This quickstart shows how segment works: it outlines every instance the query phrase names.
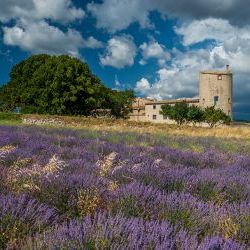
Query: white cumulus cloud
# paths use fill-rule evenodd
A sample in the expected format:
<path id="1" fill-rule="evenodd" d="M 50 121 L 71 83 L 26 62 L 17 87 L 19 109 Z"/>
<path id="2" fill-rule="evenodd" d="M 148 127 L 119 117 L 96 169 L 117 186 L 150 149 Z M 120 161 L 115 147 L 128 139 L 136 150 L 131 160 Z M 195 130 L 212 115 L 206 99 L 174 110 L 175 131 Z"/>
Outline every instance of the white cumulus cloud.
<path id="1" fill-rule="evenodd" d="M 88 4 L 87 7 L 88 11 L 91 12 L 94 17 L 96 17 L 97 23 L 97 27 L 106 29 L 112 33 L 121 30 L 125 29 L 133 22 L 138 22 L 143 27 L 151 27 L 152 25 L 149 20 L 149 17 L 147 1 L 139 0 L 106 0 L 101 3 L 95 3 L 93 2 Z"/>
<path id="2" fill-rule="evenodd" d="M 249 0 L 194 0 L 191 1 L 183 0 L 174 1 L 172 0 L 108 0 L 104 0 L 100 3 L 93 2 L 88 5 L 87 9 L 96 19 L 98 28 L 102 28 L 106 29 L 110 32 L 114 32 L 125 29 L 135 22 L 139 23 L 142 28 L 149 27 L 153 27 L 149 17 L 151 11 L 157 11 L 164 16 L 178 18 L 183 20 L 192 18 L 190 19 L 200 20 L 210 18 L 223 19 L 228 20 L 231 24 L 236 25 L 243 26 L 250 23 L 250 14 L 249 16 L 250 9 Z"/>
<path id="3" fill-rule="evenodd" d="M 4 27 L 3 29 L 4 35 L 3 39 L 5 44 L 8 45 L 17 46 L 26 51 L 34 53 L 62 54 L 68 54 L 74 56 L 79 56 L 79 49 L 83 46 L 83 41 L 82 37 L 80 33 L 72 29 L 68 29 L 65 33 L 58 28 L 50 25 L 44 21 L 35 22 L 27 24 L 23 23 L 18 24 L 13 27 Z"/>
<path id="4" fill-rule="evenodd" d="M 104 55 L 100 56 L 100 61 L 101 65 L 106 66 L 111 66 L 117 68 L 123 68 L 126 66 L 132 66 L 134 63 L 134 59 L 136 55 L 137 51 L 136 45 L 135 45 L 132 37 L 128 35 L 123 35 L 121 36 L 115 36 L 109 40 L 107 45 L 106 50 Z"/>
<path id="5" fill-rule="evenodd" d="M 234 36 L 244 38 L 250 38 L 250 26 L 246 26 L 241 28 L 231 25 L 228 20 L 211 18 L 207 18 L 209 19 L 191 21 L 190 23 L 184 23 L 179 27 L 175 27 L 175 32 L 179 35 L 183 36 L 183 45 L 187 46 L 201 42 L 205 40 L 210 39 L 222 42 L 226 41 Z"/>
<path id="6" fill-rule="evenodd" d="M 171 56 L 169 52 L 167 52 L 165 46 L 161 44 L 154 40 L 153 40 L 148 43 L 144 42 L 140 47 L 142 54 L 143 58 L 140 62 L 141 64 L 145 64 L 148 59 L 153 58 L 158 60 L 158 64 L 162 66 L 163 65 L 167 62 L 166 61 L 170 60 Z"/>
<path id="7" fill-rule="evenodd" d="M 13 46 L 17 46 L 26 51 L 33 53 L 63 54 L 67 54 L 79 57 L 79 49 L 83 47 L 91 48 L 94 47 L 101 47 L 100 43 L 92 37 L 84 40 L 79 32 L 73 29 L 69 28 L 66 30 L 59 28 L 58 24 L 66 24 L 74 21 L 77 19 L 82 19 L 85 15 L 84 10 L 75 7 L 72 0 L 10 0 L 6 1 L 0 0 L 0 20 L 3 24 L 2 31 L 3 29 L 3 41 L 6 45 Z M 49 22 L 52 21 L 53 25 Z"/>
<path id="8" fill-rule="evenodd" d="M 94 49 L 103 48 L 104 46 L 103 42 L 102 42 L 98 40 L 92 36 L 91 36 L 86 39 L 84 39 L 83 47 L 84 46 L 86 48 Z"/>
<path id="9" fill-rule="evenodd" d="M 71 0 L 6 0 L 0 0 L 0 21 L 5 22 L 12 20 L 18 19 L 39 20 L 46 18 L 46 19 L 50 19 L 55 21 L 66 22 L 72 21 L 76 19 L 82 19 L 85 15 L 84 10 L 74 7 L 74 6 Z"/>

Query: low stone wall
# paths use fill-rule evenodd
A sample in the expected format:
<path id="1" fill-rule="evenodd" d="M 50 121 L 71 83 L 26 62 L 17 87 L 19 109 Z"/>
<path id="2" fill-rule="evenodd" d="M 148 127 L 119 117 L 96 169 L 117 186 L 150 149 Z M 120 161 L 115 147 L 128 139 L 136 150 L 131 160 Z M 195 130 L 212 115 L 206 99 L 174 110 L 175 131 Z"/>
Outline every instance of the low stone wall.
<path id="1" fill-rule="evenodd" d="M 58 125 L 62 126 L 66 125 L 66 123 L 58 118 L 31 118 L 23 117 L 22 119 L 22 123 L 30 125 Z"/>
<path id="2" fill-rule="evenodd" d="M 93 123 L 93 119 L 95 120 L 95 124 L 96 126 L 100 125 L 98 121 L 102 119 L 101 118 L 88 118 L 86 117 L 81 119 L 81 118 L 74 119 L 70 119 L 66 117 L 62 117 L 54 116 L 56 117 L 51 116 L 47 117 L 41 116 L 34 115 L 36 116 L 28 115 L 22 117 L 22 122 L 23 124 L 32 125 L 41 125 L 62 126 L 66 126 L 81 127 L 82 125 L 87 126 L 88 126 L 88 119 L 90 119 Z M 154 125 L 161 124 L 172 125 L 176 125 L 176 122 L 172 120 L 168 120 L 164 121 L 154 121 L 148 122 L 149 124 Z M 194 126 L 196 127 L 205 128 L 209 128 L 209 125 L 206 123 L 198 123 Z M 218 124 L 214 127 L 219 128 L 225 128 L 230 126 L 222 124 Z M 108 121 L 112 123 L 106 126 L 115 125 L 117 120 L 110 120 Z M 184 126 L 190 127 L 194 127 L 193 123 L 188 123 Z M 138 124 L 143 123 L 143 121 L 135 121 L 137 125 Z M 130 120 L 130 122 L 134 122 L 131 119 Z M 90 125 L 93 127 L 94 125 Z"/>

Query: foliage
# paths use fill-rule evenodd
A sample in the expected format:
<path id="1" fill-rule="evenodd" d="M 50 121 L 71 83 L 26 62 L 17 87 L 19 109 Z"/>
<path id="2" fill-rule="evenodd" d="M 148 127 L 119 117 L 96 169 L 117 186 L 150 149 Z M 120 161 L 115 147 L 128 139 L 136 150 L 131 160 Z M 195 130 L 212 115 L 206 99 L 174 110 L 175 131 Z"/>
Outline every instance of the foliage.
<path id="1" fill-rule="evenodd" d="M 199 107 L 193 105 L 189 107 L 187 115 L 187 121 L 193 123 L 195 125 L 197 123 L 203 122 L 204 120 L 204 114 L 203 110 Z"/>
<path id="2" fill-rule="evenodd" d="M 213 106 L 212 107 L 208 107 L 204 110 L 203 111 L 200 107 L 194 106 L 195 105 L 190 106 L 185 102 L 179 102 L 181 103 L 177 103 L 173 106 L 169 105 L 170 104 L 162 105 L 162 109 L 160 113 L 167 116 L 171 119 L 177 122 L 178 125 L 181 125 L 187 122 L 190 122 L 194 124 L 204 122 L 208 123 L 211 128 L 215 127 L 218 124 L 224 124 L 228 125 L 232 122 L 230 116 L 226 115 L 221 109 L 218 109 Z"/>
<path id="3" fill-rule="evenodd" d="M 189 108 L 187 103 L 185 102 L 181 102 L 177 103 L 173 106 L 166 104 L 168 105 L 163 105 L 162 108 L 161 114 L 168 116 L 171 119 L 176 121 L 178 125 L 180 125 L 184 124 L 187 120 L 188 116 L 187 116 Z"/>
<path id="4" fill-rule="evenodd" d="M 114 109 L 114 104 L 120 107 L 112 114 L 118 117 L 122 117 L 127 114 L 127 110 L 132 104 L 133 95 L 131 91 L 114 91 L 104 86 L 98 77 L 94 76 L 91 72 L 87 64 L 78 59 L 63 55 L 61 56 L 35 55 L 20 63 L 14 66 L 10 74 L 10 80 L 5 86 L 0 89 L 0 98 L 1 96 L 0 110 L 11 111 L 17 106 L 21 107 L 23 113 L 55 114 L 62 115 L 90 115 L 91 111 L 100 108 L 110 108 Z"/>
<path id="5" fill-rule="evenodd" d="M 204 121 L 208 123 L 211 128 L 215 126 L 217 124 L 230 124 L 231 120 L 230 116 L 226 115 L 221 109 L 218 109 L 213 106 L 211 107 L 207 107 L 204 111 Z"/>
<path id="6" fill-rule="evenodd" d="M 127 118 L 128 115 L 131 111 L 132 113 L 132 107 L 131 103 L 132 103 L 134 98 L 135 98 L 133 91 L 129 90 L 121 91 L 111 90 L 108 95 L 108 97 L 106 107 L 110 107 L 111 109 L 111 115 L 112 115 L 118 118 Z"/>

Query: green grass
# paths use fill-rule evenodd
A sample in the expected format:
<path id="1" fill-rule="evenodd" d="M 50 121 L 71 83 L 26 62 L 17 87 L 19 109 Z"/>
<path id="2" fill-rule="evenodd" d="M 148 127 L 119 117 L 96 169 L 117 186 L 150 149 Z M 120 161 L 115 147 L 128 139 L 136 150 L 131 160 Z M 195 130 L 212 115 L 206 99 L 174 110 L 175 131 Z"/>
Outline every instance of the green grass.
<path id="1" fill-rule="evenodd" d="M 20 114 L 8 113 L 4 113 L 0 112 L 0 125 L 12 125 L 21 124 L 22 121 L 21 116 Z"/>

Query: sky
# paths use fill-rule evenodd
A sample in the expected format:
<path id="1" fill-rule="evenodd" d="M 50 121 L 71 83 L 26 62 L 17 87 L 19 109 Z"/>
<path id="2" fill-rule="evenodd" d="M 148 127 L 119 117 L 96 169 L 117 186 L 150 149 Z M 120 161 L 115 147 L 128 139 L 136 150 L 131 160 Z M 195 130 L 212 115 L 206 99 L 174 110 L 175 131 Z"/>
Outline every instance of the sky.
<path id="1" fill-rule="evenodd" d="M 234 87 L 233 91 L 234 115 L 236 119 L 250 119 L 250 9 L 249 0 L 114 0 L 101 0 L 97 1 L 77 0 L 0 0 L 0 85 L 8 82 L 10 70 L 16 64 L 34 54 L 46 53 L 53 55 L 67 54 L 80 59 L 89 65 L 93 73 L 100 77 L 105 85 L 115 89 L 133 89 L 137 96 L 165 99 L 188 97 L 198 97 L 199 71 L 212 69 L 223 70 L 228 63 L 234 74 Z"/>

